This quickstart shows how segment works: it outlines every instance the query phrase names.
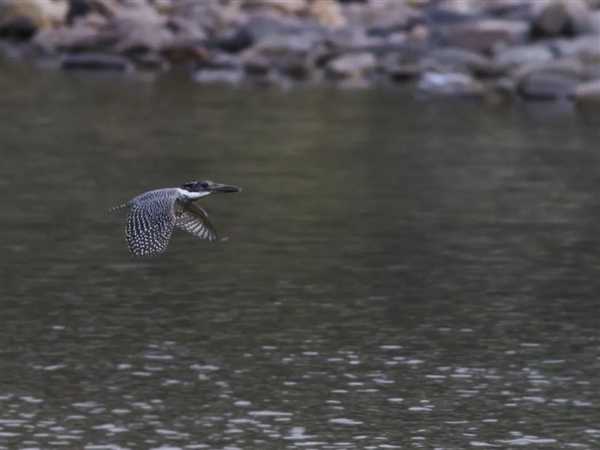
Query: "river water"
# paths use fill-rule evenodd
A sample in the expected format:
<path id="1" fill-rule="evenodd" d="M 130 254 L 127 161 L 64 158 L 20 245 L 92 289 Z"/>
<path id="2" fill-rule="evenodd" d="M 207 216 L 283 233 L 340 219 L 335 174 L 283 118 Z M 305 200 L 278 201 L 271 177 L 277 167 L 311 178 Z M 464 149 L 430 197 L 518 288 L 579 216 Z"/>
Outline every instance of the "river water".
<path id="1" fill-rule="evenodd" d="M 1 286 L 0 291 L 0 449 L 324 449 L 600 448 L 600 333 L 598 329 L 600 274 L 600 128 L 594 119 L 575 113 L 527 112 L 515 107 L 418 100 L 403 92 L 300 89 L 291 91 L 204 88 L 179 79 L 152 82 L 67 75 L 8 65 L 0 74 L 0 203 Z M 243 193 L 210 197 L 203 202 L 224 239 L 212 244 L 176 232 L 166 255 L 145 260 L 130 257 L 124 242 L 124 219 L 106 211 L 141 191 L 204 178 L 243 186 Z"/>

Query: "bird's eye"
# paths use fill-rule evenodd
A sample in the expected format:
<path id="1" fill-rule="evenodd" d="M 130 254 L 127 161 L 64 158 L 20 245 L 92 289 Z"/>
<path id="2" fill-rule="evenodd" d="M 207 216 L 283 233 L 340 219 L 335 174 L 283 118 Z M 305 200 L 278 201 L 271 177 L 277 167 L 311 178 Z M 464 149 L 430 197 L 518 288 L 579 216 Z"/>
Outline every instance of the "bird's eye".
<path id="1" fill-rule="evenodd" d="M 203 182 L 200 184 L 203 189 L 208 190 L 210 186 L 211 185 L 207 182 Z"/>

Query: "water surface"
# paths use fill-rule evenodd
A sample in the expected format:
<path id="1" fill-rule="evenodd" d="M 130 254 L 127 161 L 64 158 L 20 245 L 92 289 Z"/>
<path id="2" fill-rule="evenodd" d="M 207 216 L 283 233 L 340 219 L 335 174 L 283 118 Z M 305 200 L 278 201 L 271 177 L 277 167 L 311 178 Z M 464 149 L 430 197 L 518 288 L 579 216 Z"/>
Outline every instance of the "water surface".
<path id="1" fill-rule="evenodd" d="M 600 444 L 600 345 L 597 315 L 600 291 L 600 202 L 600 127 L 582 115 L 535 117 L 517 109 L 456 102 L 423 102 L 401 92 L 302 90 L 287 92 L 200 87 L 177 79 L 148 83 L 131 80 L 81 77 L 34 71 L 14 65 L 2 67 L 0 106 L 0 241 L 2 277 L 0 288 L 0 448 L 137 449 L 334 449 L 597 448 Z M 134 260 L 124 245 L 123 218 L 106 213 L 107 209 L 146 189 L 176 185 L 199 177 L 243 186 L 242 194 L 208 198 L 203 202 L 225 240 L 213 245 L 178 232 L 164 257 Z"/>

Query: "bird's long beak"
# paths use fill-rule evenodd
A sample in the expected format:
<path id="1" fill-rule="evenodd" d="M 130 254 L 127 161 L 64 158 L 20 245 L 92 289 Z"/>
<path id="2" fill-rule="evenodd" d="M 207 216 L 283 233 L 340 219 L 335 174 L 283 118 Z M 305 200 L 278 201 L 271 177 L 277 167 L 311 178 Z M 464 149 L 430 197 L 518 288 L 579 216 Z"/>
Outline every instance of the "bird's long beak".
<path id="1" fill-rule="evenodd" d="M 240 192 L 241 188 L 237 186 L 215 183 L 211 186 L 210 191 L 216 193 L 229 193 Z"/>

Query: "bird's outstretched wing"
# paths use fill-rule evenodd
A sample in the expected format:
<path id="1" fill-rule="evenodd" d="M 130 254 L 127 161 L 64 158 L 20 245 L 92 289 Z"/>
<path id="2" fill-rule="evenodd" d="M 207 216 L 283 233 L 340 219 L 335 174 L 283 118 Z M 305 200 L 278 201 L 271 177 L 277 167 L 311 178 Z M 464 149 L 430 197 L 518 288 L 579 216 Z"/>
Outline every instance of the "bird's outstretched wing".
<path id="1" fill-rule="evenodd" d="M 175 225 L 179 228 L 190 233 L 199 238 L 214 241 L 217 239 L 217 233 L 214 227 L 209 220 L 206 212 L 201 208 L 191 203 L 183 204 L 177 213 Z"/>
<path id="2" fill-rule="evenodd" d="M 130 209 L 127 222 L 126 231 L 126 237 L 130 252 L 136 256 L 143 256 L 154 255 L 162 253 L 166 250 L 175 224 L 175 216 L 174 207 L 176 199 L 173 195 L 169 195 L 165 193 L 157 193 L 153 196 L 145 195 L 143 199 L 138 201 L 135 199 L 130 202 Z"/>

